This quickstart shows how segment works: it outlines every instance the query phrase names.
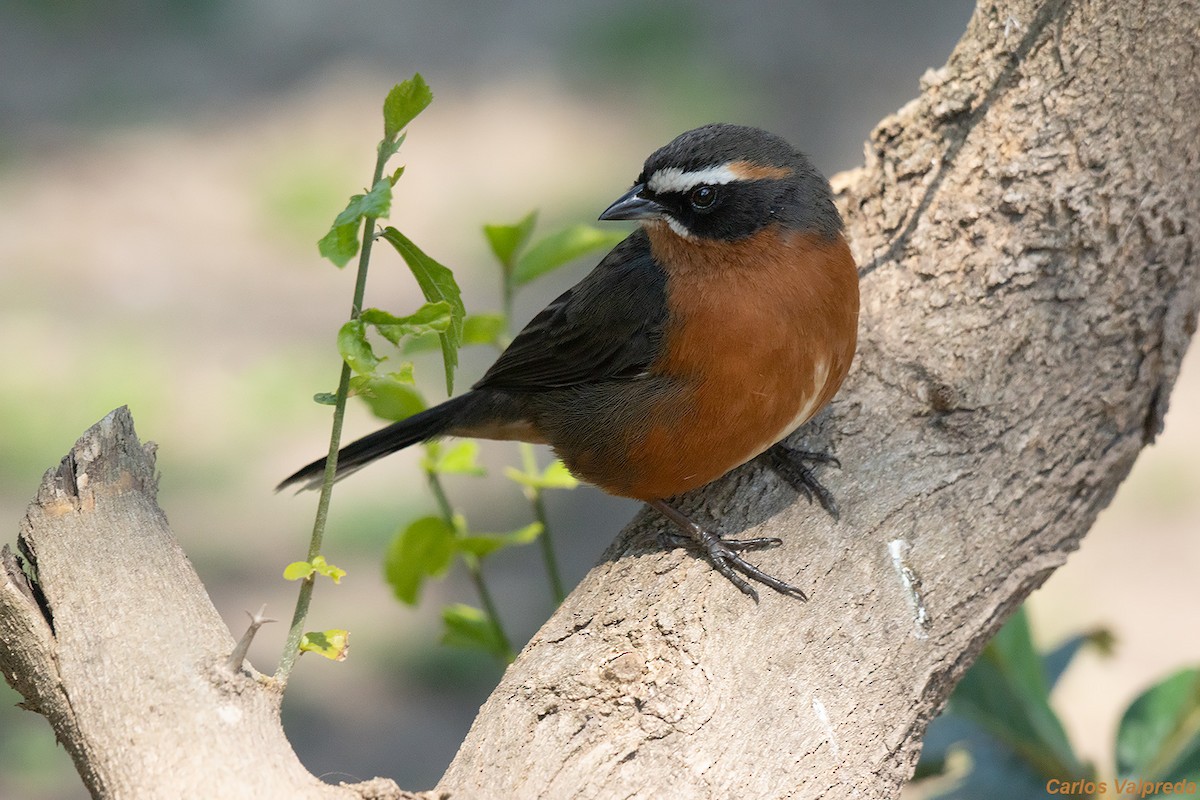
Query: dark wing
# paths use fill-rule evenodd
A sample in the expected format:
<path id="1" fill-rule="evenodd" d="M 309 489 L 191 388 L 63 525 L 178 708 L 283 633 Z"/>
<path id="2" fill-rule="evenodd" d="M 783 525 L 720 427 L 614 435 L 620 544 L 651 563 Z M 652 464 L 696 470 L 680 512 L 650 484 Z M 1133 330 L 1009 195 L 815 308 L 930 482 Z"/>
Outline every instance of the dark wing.
<path id="1" fill-rule="evenodd" d="M 645 371 L 660 353 L 666 316 L 666 275 L 651 255 L 647 234 L 639 230 L 617 245 L 591 273 L 534 317 L 474 387 L 522 391 L 534 391 L 633 376 Z"/>

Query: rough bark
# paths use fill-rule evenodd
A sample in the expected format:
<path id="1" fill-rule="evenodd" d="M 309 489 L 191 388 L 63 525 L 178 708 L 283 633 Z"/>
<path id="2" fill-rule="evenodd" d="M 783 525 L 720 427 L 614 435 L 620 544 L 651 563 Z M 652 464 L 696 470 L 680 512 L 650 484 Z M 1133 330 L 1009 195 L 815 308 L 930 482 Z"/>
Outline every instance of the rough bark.
<path id="1" fill-rule="evenodd" d="M 473 798 L 892 798 L 912 771 L 924 730 L 958 677 L 1011 610 L 1067 557 L 1158 428 L 1200 304 L 1196 243 L 1200 222 L 1200 10 L 1190 1 L 981 3 L 949 65 L 924 77 L 922 95 L 873 132 L 862 168 L 834 179 L 863 274 L 864 311 L 857 365 L 834 407 L 795 441 L 835 452 L 846 467 L 825 477 L 844 513 L 835 523 L 760 468 L 749 466 L 687 499 L 695 515 L 726 535 L 781 535 L 785 547 L 758 556 L 764 568 L 810 591 L 808 604 L 765 593 L 756 607 L 696 558 L 656 543 L 664 522 L 647 514 L 630 526 L 518 658 L 488 701 L 434 796 Z M 389 782 L 326 788 L 300 767 L 278 728 L 278 690 L 248 669 L 231 675 L 218 666 L 234 645 L 153 502 L 153 461 L 120 413 L 86 434 L 59 470 L 50 473 L 21 530 L 37 566 L 37 596 L 8 555 L 0 579 L 0 666 L 30 707 L 48 716 L 94 794 L 106 797 L 219 797 L 402 796 Z"/>
<path id="2" fill-rule="evenodd" d="M 759 558 L 767 570 L 811 591 L 807 605 L 765 592 L 760 606 L 749 603 L 704 564 L 678 551 L 663 553 L 653 538 L 663 523 L 649 515 L 631 526 L 523 652 L 484 708 L 438 789 L 469 798 L 894 798 L 918 759 L 921 735 L 958 678 L 1010 611 L 1074 549 L 1160 424 L 1200 303 L 1195 253 L 1200 221 L 1200 14 L 1194 2 L 982 2 L 947 66 L 924 76 L 922 96 L 879 125 L 868 142 L 865 166 L 836 180 L 851 242 L 862 266 L 864 303 L 858 364 L 830 413 L 797 441 L 836 452 L 845 469 L 826 476 L 844 511 L 836 524 L 761 469 L 746 469 L 693 497 L 692 509 L 724 534 L 779 535 L 786 545 Z"/>
<path id="3" fill-rule="evenodd" d="M 279 721 L 279 689 L 247 665 L 235 672 L 225 666 L 235 644 L 157 505 L 153 446 L 139 445 L 127 408 L 115 411 L 83 435 L 57 469 L 49 470 L 22 524 L 18 546 L 36 575 L 32 582 L 6 545 L 0 571 L 0 670 L 25 699 L 24 706 L 47 717 L 93 795 L 106 798 L 365 798 L 402 796 L 390 781 L 334 788 L 305 771 L 286 739 Z"/>

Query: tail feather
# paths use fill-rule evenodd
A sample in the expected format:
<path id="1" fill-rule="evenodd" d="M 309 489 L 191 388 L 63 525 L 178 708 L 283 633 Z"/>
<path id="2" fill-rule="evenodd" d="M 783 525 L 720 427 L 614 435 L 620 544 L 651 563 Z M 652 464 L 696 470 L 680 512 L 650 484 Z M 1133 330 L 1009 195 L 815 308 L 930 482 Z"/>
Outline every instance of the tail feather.
<path id="1" fill-rule="evenodd" d="M 338 454 L 335 480 L 340 480 L 376 460 L 397 451 L 444 434 L 457 423 L 470 402 L 471 393 L 452 399 L 388 426 L 357 440 L 341 449 Z M 285 479 L 276 488 L 276 492 L 296 484 L 300 490 L 319 488 L 323 481 L 327 458 L 321 458 L 307 465 Z"/>

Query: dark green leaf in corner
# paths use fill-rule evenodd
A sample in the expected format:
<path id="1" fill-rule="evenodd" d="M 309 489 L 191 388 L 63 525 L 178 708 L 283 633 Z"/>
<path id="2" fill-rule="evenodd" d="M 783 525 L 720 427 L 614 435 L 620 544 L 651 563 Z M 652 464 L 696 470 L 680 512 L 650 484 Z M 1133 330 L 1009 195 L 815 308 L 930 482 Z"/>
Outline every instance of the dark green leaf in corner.
<path id="1" fill-rule="evenodd" d="M 1176 673 L 1152 687 L 1137 698 L 1124 713 L 1118 729 L 1116 748 L 1117 772 L 1121 779 L 1138 779 L 1144 782 L 1191 782 L 1200 784 L 1200 668 L 1190 668 Z"/>
<path id="2" fill-rule="evenodd" d="M 432 92 L 419 72 L 412 77 L 394 86 L 385 99 L 383 110 L 385 138 L 390 138 L 396 135 L 430 104 L 433 98 Z"/>
<path id="3" fill-rule="evenodd" d="M 1033 644 L 1025 612 L 1022 608 L 1010 619 L 985 648 L 975 665 L 968 671 L 951 696 L 950 708 L 953 712 L 973 721 L 1013 750 L 1043 776 L 1069 780 L 1092 777 L 1075 756 L 1059 718 L 1049 706 L 1049 690 L 1041 659 Z"/>
<path id="4" fill-rule="evenodd" d="M 465 313 L 460 290 L 451 271 L 427 255 L 397 229 L 390 226 L 384 229 L 382 236 L 393 246 L 406 262 L 417 281 L 427 301 L 432 303 L 442 301 L 449 303 L 451 314 L 451 323 L 445 331 L 440 333 L 446 377 L 447 394 L 453 394 L 453 375 L 458 362 L 457 350 L 461 346 Z"/>
<path id="5" fill-rule="evenodd" d="M 513 274 L 513 282 L 517 285 L 523 285 L 592 251 L 610 249 L 629 235 L 624 232 L 605 231 L 585 225 L 574 225 L 540 240 L 517 260 Z"/>

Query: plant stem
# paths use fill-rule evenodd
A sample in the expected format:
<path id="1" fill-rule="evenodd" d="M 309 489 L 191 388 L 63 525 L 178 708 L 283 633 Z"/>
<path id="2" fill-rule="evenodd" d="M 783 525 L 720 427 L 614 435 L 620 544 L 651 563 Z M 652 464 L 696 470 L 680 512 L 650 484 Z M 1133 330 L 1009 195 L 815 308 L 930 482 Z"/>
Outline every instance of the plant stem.
<path id="1" fill-rule="evenodd" d="M 544 492 L 541 488 L 526 487 L 526 495 L 531 503 L 535 518 L 542 526 L 542 532 L 539 538 L 539 544 L 555 604 L 561 604 L 565 598 L 565 594 L 544 503 Z M 532 445 L 522 442 L 520 446 L 522 459 L 525 470 L 528 474 L 537 474 L 537 463 Z"/>
<path id="2" fill-rule="evenodd" d="M 515 656 L 511 643 L 501 625 L 496 607 L 483 577 L 480 563 L 478 558 L 471 556 L 464 559 L 469 573 L 478 593 L 485 612 L 492 624 L 493 630 L 502 649 L 501 654 L 506 664 L 512 662 Z"/>
<path id="3" fill-rule="evenodd" d="M 512 273 L 515 265 L 509 263 L 502 263 L 502 306 L 506 334 L 511 331 L 512 321 L 513 303 L 515 291 L 512 281 Z"/>
<path id="4" fill-rule="evenodd" d="M 542 532 L 539 539 L 544 562 L 556 605 L 561 604 L 565 598 L 565 593 L 552 540 L 551 531 L 547 519 L 542 493 L 539 489 L 532 501 L 535 517 L 542 526 Z"/>
<path id="5" fill-rule="evenodd" d="M 308 550 L 307 560 L 311 562 L 320 553 L 328 516 L 349 389 L 351 369 L 343 360 L 336 396 L 326 465 Z M 282 688 L 286 688 L 287 681 L 297 657 L 316 577 L 315 573 L 302 580 L 288 635 L 278 668 L 274 677 Z M 355 320 L 361 316 L 370 256 L 374 239 L 375 217 L 365 217 L 350 317 Z M 381 142 L 371 183 L 372 188 L 381 179 L 386 160 L 385 148 Z"/>
<path id="6" fill-rule="evenodd" d="M 539 538 L 539 545 L 555 605 L 560 605 L 566 597 L 560 573 L 552 536 L 545 509 L 542 489 L 529 487 L 525 493 L 531 503 L 536 521 L 542 525 L 542 532 Z M 512 280 L 513 265 L 504 263 L 502 273 L 502 287 L 503 309 L 506 331 L 505 339 L 510 340 L 512 322 L 513 302 L 515 291 Z M 533 445 L 522 442 L 519 446 L 524 469 L 530 476 L 537 473 L 537 465 Z M 502 349 L 507 346 L 508 341 L 504 341 Z"/>
<path id="7" fill-rule="evenodd" d="M 463 559 L 471 579 L 476 589 L 497 640 L 501 645 L 502 655 L 506 662 L 511 662 L 514 656 L 511 642 L 500 621 L 497 609 L 483 576 L 479 559 L 468 555 Z M 426 475 L 431 490 L 435 497 L 444 520 L 451 528 L 455 527 L 453 511 L 438 474 L 431 470 L 427 470 Z"/>

